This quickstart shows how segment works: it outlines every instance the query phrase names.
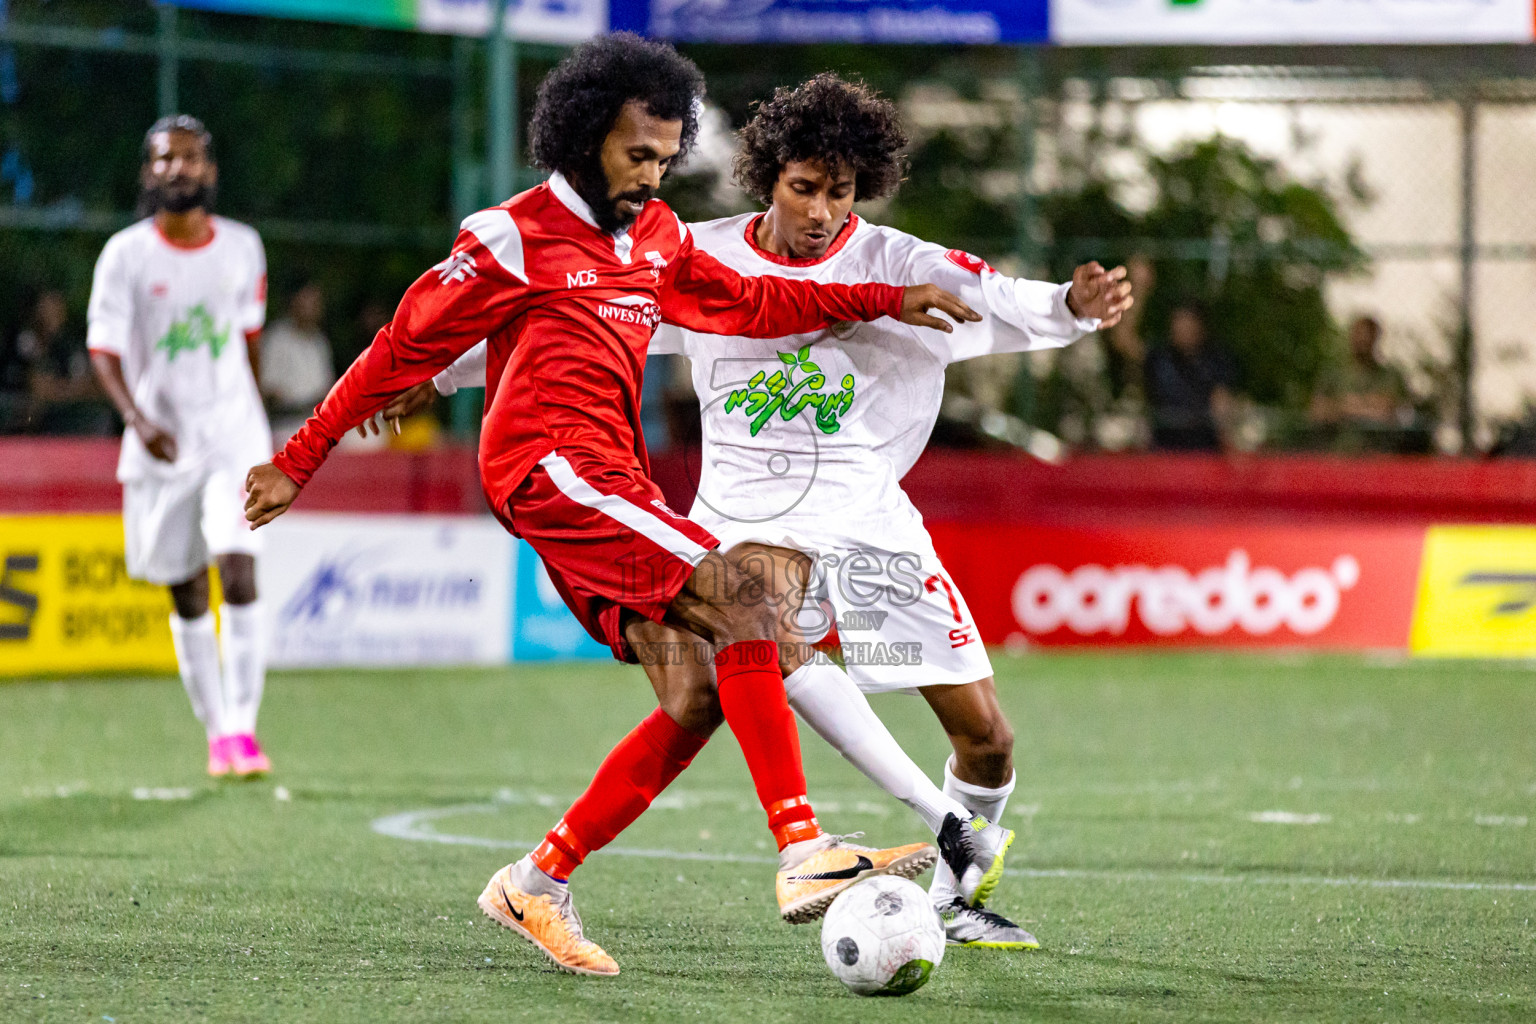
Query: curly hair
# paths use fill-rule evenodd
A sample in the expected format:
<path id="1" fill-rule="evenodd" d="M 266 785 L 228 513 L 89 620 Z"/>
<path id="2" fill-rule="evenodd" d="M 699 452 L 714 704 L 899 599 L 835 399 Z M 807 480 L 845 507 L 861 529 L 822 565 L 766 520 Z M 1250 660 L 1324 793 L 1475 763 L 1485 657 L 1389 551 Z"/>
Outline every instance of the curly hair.
<path id="1" fill-rule="evenodd" d="M 541 82 L 531 123 L 530 144 L 535 165 L 569 175 L 592 171 L 605 139 L 626 102 L 640 101 L 655 118 L 682 121 L 681 148 L 674 162 L 680 162 L 693 145 L 699 129 L 698 112 L 704 91 L 704 78 L 696 65 L 666 44 L 649 41 L 627 31 L 601 35 L 577 47 Z"/>
<path id="2" fill-rule="evenodd" d="M 791 161 L 818 161 L 829 167 L 845 166 L 855 171 L 855 200 L 862 201 L 892 195 L 903 179 L 905 163 L 900 151 L 909 143 L 894 105 L 861 82 L 848 82 L 832 72 L 817 75 L 794 89 L 779 88 L 771 99 L 758 105 L 755 115 L 740 132 L 741 147 L 734 161 L 735 180 L 749 194 L 768 205 L 783 167 Z"/>

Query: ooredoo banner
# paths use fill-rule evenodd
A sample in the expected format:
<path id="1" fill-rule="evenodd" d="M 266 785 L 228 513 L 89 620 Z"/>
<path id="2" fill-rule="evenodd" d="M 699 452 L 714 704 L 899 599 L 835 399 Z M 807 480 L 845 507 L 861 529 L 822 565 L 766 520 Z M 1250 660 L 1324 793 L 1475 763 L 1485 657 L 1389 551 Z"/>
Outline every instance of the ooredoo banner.
<path id="1" fill-rule="evenodd" d="M 1257 526 L 1225 527 L 1187 526 L 1083 527 L 937 524 L 931 527 L 940 554 L 967 599 L 983 640 L 990 643 L 1287 646 L 1402 649 L 1407 646 L 1424 535 L 1422 528 L 1358 528 Z"/>

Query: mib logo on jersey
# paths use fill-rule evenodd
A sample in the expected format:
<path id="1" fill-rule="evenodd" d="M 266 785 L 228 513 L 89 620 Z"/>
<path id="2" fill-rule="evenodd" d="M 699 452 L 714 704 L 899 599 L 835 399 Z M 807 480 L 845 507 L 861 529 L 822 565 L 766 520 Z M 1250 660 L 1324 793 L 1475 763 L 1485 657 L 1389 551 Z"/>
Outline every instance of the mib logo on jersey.
<path id="1" fill-rule="evenodd" d="M 599 315 L 606 319 L 645 326 L 653 332 L 661 321 L 659 306 L 653 298 L 633 296 L 620 296 L 599 303 L 598 308 Z"/>
<path id="2" fill-rule="evenodd" d="M 748 421 L 751 436 L 756 437 L 777 413 L 781 420 L 790 421 L 807 409 L 814 409 L 813 420 L 817 428 L 828 435 L 840 430 L 840 418 L 848 412 L 855 399 L 855 378 L 850 373 L 842 377 L 840 390 L 831 392 L 821 391 L 826 385 L 826 377 L 819 366 L 810 359 L 810 348 L 807 344 L 794 353 L 778 352 L 778 358 L 784 365 L 771 375 L 760 369 L 749 379 L 747 388 L 731 391 L 724 404 L 724 412 L 729 414 L 740 408 Z M 795 380 L 796 371 L 805 375 Z"/>
<path id="3" fill-rule="evenodd" d="M 167 362 L 173 362 L 180 353 L 193 351 L 206 346 L 214 359 L 218 358 L 228 341 L 229 331 L 227 327 L 220 331 L 213 317 L 202 303 L 191 308 L 183 318 L 173 322 L 163 337 L 156 343 L 155 349 L 167 352 Z"/>
<path id="4" fill-rule="evenodd" d="M 946 259 L 965 270 L 978 275 L 988 272 L 996 272 L 985 261 L 971 254 L 961 250 L 952 249 L 947 252 Z"/>
<path id="5" fill-rule="evenodd" d="M 588 287 L 597 284 L 597 271 L 593 269 L 587 269 L 567 274 L 567 288 Z"/>

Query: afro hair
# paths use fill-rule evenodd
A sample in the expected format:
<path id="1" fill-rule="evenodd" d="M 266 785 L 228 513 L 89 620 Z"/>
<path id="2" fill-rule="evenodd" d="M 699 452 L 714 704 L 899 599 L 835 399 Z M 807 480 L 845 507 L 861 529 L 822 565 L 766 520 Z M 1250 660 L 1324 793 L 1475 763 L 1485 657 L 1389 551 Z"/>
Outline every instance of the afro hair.
<path id="1" fill-rule="evenodd" d="M 680 162 L 695 141 L 698 131 L 698 113 L 704 91 L 704 76 L 694 64 L 666 44 L 649 41 L 627 31 L 601 35 L 581 45 L 555 67 L 540 85 L 531 124 L 531 151 L 536 165 L 568 175 L 590 172 L 608 134 L 626 103 L 639 100 L 653 117 L 682 122 L 681 148 L 675 160 Z"/>
<path id="2" fill-rule="evenodd" d="M 830 167 L 847 167 L 855 171 L 855 200 L 862 201 L 892 195 L 902 180 L 905 166 L 901 151 L 909 143 L 894 105 L 864 84 L 847 81 L 830 72 L 817 75 L 794 89 L 779 88 L 771 99 L 759 105 L 755 115 L 740 132 L 741 146 L 734 163 L 735 180 L 748 194 L 768 205 L 783 167 L 789 162 L 816 161 Z"/>

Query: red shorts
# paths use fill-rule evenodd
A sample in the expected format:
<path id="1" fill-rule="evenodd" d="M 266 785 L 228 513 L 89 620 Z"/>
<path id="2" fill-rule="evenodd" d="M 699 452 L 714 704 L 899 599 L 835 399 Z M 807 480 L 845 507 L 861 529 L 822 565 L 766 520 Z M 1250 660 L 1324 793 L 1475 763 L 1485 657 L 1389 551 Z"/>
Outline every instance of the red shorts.
<path id="1" fill-rule="evenodd" d="M 542 558 L 551 581 L 577 619 L 594 638 L 609 645 L 618 661 L 637 661 L 622 634 L 624 608 L 658 622 L 701 560 L 720 543 L 707 530 L 668 508 L 657 485 L 634 468 L 609 466 L 583 453 L 554 451 L 539 462 L 496 513 L 503 524 L 528 542 Z"/>

